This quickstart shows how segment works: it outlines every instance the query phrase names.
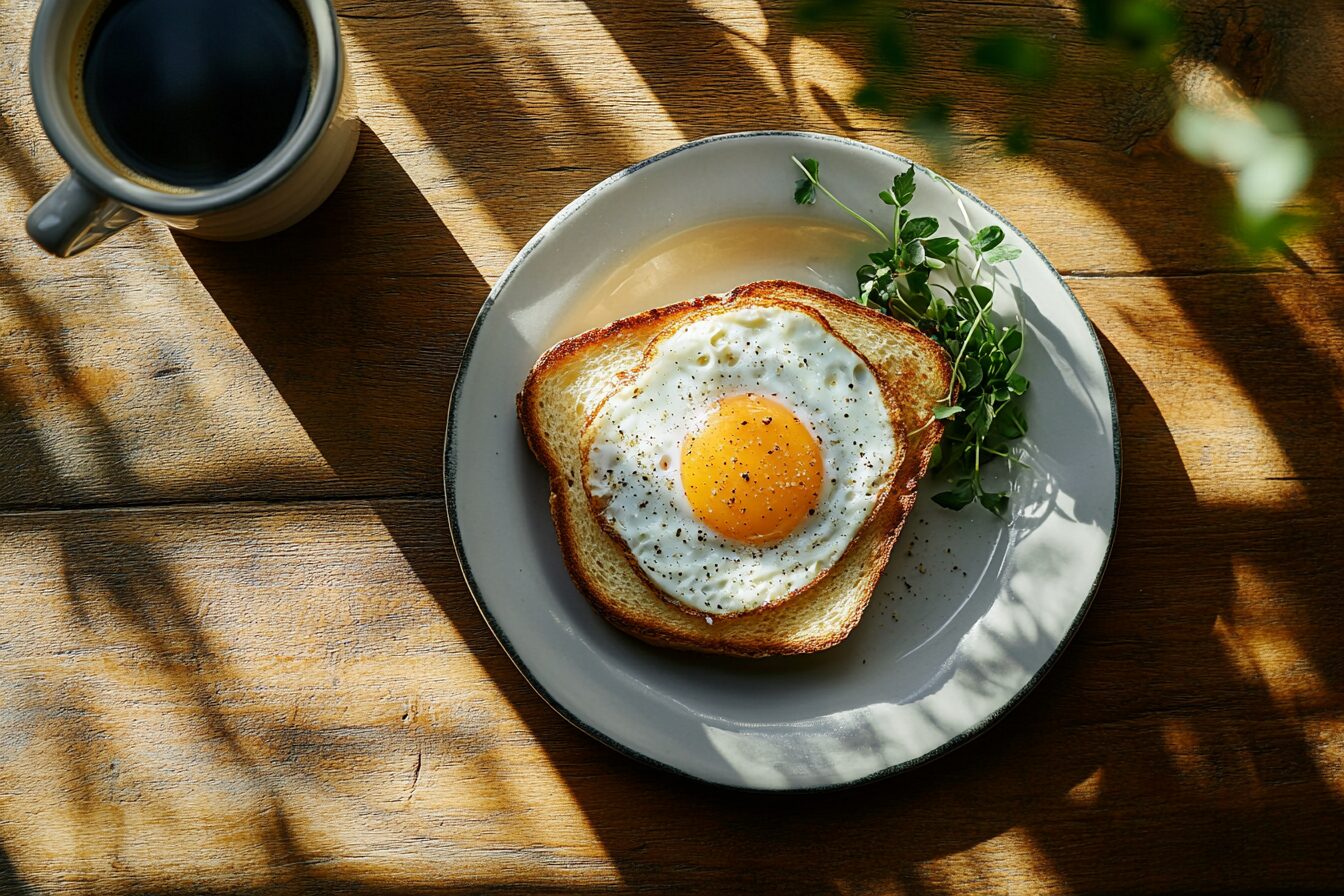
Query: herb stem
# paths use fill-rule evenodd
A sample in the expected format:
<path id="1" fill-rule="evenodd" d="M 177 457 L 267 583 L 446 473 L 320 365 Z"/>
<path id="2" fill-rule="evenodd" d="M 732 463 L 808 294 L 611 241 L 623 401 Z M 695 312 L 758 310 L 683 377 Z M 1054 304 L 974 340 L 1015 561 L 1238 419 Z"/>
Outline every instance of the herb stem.
<path id="1" fill-rule="evenodd" d="M 892 285 L 892 297 L 898 301 L 908 313 L 908 322 L 917 327 L 921 316 L 906 300 L 901 294 L 898 285 L 894 283 Z"/>
<path id="2" fill-rule="evenodd" d="M 995 450 L 987 445 L 981 444 L 981 450 L 998 457 L 1002 458 L 1010 464 L 1022 467 L 1028 469 L 1032 469 L 1031 465 L 1021 460 L 1017 457 L 1007 452 Z"/>
<path id="3" fill-rule="evenodd" d="M 952 370 L 951 382 L 947 393 L 943 400 L 944 404 L 950 400 L 957 380 L 959 368 L 966 351 L 972 340 L 971 336 L 978 327 L 992 301 L 992 295 L 980 306 L 977 314 L 968 330 L 966 338 L 963 340 L 955 360 Z M 978 453 L 977 455 L 977 470 L 978 468 Z"/>
<path id="4" fill-rule="evenodd" d="M 817 179 L 796 156 L 791 156 L 794 163 L 802 170 L 808 179 L 840 208 L 873 231 L 885 241 L 887 240 L 887 234 L 879 227 L 862 215 L 850 208 L 842 202 Z"/>
<path id="5" fill-rule="evenodd" d="M 916 168 L 910 164 L 877 198 L 893 208 L 890 235 L 841 201 L 820 182 L 819 162 L 792 160 L 807 176 L 795 184 L 794 201 L 801 205 L 812 204 L 818 191 L 882 239 L 883 248 L 870 254 L 870 262 L 858 268 L 858 304 L 908 322 L 938 342 L 953 360 L 947 392 L 906 436 L 912 440 L 941 420 L 933 472 L 946 476 L 951 488 L 932 496 L 937 504 L 958 511 L 975 502 L 1002 519 L 1010 504 L 1008 492 L 986 492 L 981 468 L 998 458 L 1011 465 L 1029 466 L 1011 453 L 1011 443 L 1026 432 L 1026 418 L 1020 399 L 1030 384 L 1018 373 L 1026 338 L 1019 326 L 999 325 L 993 315 L 998 262 L 1017 257 L 1021 251 L 1012 247 L 998 248 L 1004 239 L 1003 229 L 992 224 L 974 231 L 963 195 L 941 176 L 932 176 L 947 189 L 958 209 L 960 237 L 938 235 L 937 217 L 910 218 L 909 208 L 916 191 Z M 1012 298 L 1021 322 L 1023 297 L 1016 293 Z M 1010 356 L 1009 347 L 1015 341 L 1018 350 Z M 940 283 L 930 279 L 938 271 Z"/>

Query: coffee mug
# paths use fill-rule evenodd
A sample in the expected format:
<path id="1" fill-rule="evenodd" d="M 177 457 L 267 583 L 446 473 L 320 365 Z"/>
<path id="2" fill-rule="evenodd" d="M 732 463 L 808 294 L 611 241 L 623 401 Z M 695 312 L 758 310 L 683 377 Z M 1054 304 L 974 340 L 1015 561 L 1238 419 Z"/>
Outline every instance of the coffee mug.
<path id="1" fill-rule="evenodd" d="M 244 240 L 262 237 L 292 226 L 319 206 L 343 178 L 355 151 L 359 130 L 353 90 L 331 0 L 45 0 L 38 13 L 31 46 L 30 77 L 36 111 L 48 136 L 71 173 L 29 211 L 27 230 L 32 239 L 55 256 L 68 257 L 83 252 L 145 215 L 207 240 Z"/>

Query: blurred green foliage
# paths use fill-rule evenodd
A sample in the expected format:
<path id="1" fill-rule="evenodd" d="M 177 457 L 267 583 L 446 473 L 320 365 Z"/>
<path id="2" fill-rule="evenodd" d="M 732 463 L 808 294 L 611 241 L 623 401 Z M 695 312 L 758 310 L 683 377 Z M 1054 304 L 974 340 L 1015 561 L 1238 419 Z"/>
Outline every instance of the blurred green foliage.
<path id="1" fill-rule="evenodd" d="M 980 39 L 971 54 L 973 62 L 979 68 L 1013 79 L 1029 82 L 1045 83 L 1053 79 L 1056 67 L 1056 55 L 1054 49 L 1045 41 L 1012 31 L 1002 31 Z"/>
<path id="2" fill-rule="evenodd" d="M 1081 0 L 1080 5 L 1087 36 L 1096 41 L 1113 46 L 1124 52 L 1130 62 L 1141 66 L 1158 67 L 1165 65 L 1169 58 L 1169 50 L 1178 38 L 1181 24 L 1178 9 L 1166 0 Z"/>
<path id="3" fill-rule="evenodd" d="M 1232 173 L 1234 207 L 1227 217 L 1230 230 L 1253 251 L 1263 251 L 1279 245 L 1285 238 L 1306 228 L 1309 218 L 1281 210 L 1307 186 L 1313 167 L 1313 152 L 1302 134 L 1293 111 L 1277 103 L 1262 101 L 1246 105 L 1211 108 L 1185 103 L 1176 107 L 1171 126 L 1172 140 L 1193 160 Z"/>
<path id="4" fill-rule="evenodd" d="M 927 144 L 931 147 L 935 155 L 942 157 L 949 157 L 955 149 L 956 138 L 951 125 L 952 106 L 950 99 L 943 97 L 934 97 L 916 109 L 907 120 L 908 127 Z"/>
<path id="5" fill-rule="evenodd" d="M 1172 116 L 1170 134 L 1174 144 L 1194 161 L 1229 172 L 1232 188 L 1224 218 L 1228 232 L 1254 253 L 1279 247 L 1285 238 L 1310 226 L 1308 216 L 1284 210 L 1305 189 L 1313 170 L 1313 152 L 1290 109 L 1270 102 L 1231 102 L 1212 108 L 1196 105 L 1171 88 Z M 1062 72 L 1055 45 L 1037 33 L 1004 28 L 972 36 L 967 65 L 1000 80 L 1028 101 L 1034 91 L 1042 94 L 1063 77 L 1107 77 L 1174 85 L 1173 64 L 1184 26 L 1181 6 L 1171 0 L 1078 0 L 1083 35 L 1101 48 L 1092 69 L 1083 74 Z M 905 100 L 902 78 L 919 76 L 921 50 L 906 23 L 906 7 L 901 0 L 798 0 L 794 8 L 798 27 L 804 31 L 839 29 L 866 38 L 871 66 L 868 80 L 853 96 L 859 106 L 890 112 L 895 96 Z M 941 93 L 916 104 L 904 104 L 906 127 L 925 141 L 937 158 L 946 161 L 956 149 L 958 140 L 952 123 L 956 100 Z M 1002 146 L 1011 155 L 1031 152 L 1036 140 L 1029 119 L 1019 115 L 1001 136 Z"/>
<path id="6" fill-rule="evenodd" d="M 1032 150 L 1034 143 L 1029 122 L 1024 119 L 1017 119 L 1003 136 L 1003 144 L 1006 151 L 1013 155 L 1022 155 L 1028 153 Z"/>

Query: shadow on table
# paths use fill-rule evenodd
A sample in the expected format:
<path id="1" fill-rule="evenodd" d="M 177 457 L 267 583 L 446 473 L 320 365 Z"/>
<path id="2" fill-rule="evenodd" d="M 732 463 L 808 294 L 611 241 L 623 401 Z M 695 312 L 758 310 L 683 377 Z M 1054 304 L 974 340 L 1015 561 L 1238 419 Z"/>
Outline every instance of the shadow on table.
<path id="1" fill-rule="evenodd" d="M 925 769 L 855 791 L 789 798 L 747 797 L 700 788 L 615 760 L 590 762 L 580 739 L 555 733 L 528 698 L 519 711 L 539 731 L 623 879 L 632 887 L 664 885 L 676 868 L 690 889 L 712 880 L 789 879 L 801 893 L 888 884 L 916 893 L 956 889 L 917 867 L 1007 834 L 1020 837 L 1022 859 L 1074 890 L 1192 887 L 1224 879 L 1246 886 L 1285 886 L 1335 868 L 1332 834 L 1344 824 L 1341 802 L 1298 712 L 1270 691 L 1269 679 L 1246 665 L 1246 650 L 1217 633 L 1231 624 L 1239 561 L 1251 559 L 1278 590 L 1292 620 L 1287 633 L 1332 693 L 1342 685 L 1340 644 L 1313 627 L 1334 617 L 1326 575 L 1300 560 L 1302 543 L 1327 544 L 1341 495 L 1331 464 L 1344 445 L 1344 421 L 1333 402 L 1332 360 L 1306 340 L 1285 309 L 1272 273 L 1234 281 L 1246 293 L 1237 306 L 1207 298 L 1182 302 L 1199 270 L 1182 267 L 1172 249 L 1190 238 L 1190 216 L 1167 216 L 1131 182 L 1137 170 L 1181 186 L 1203 234 L 1218 226 L 1207 200 L 1224 189 L 1218 176 L 1150 144 L 1163 123 L 1139 107 L 1111 110 L 1066 84 L 1057 88 L 1051 114 L 1056 130 L 1095 133 L 1093 145 L 1059 140 L 1037 157 L 1069 189 L 1107 214 L 1162 276 L 1152 281 L 1152 300 L 1174 297 L 1208 350 L 1262 416 L 1301 483 L 1303 499 L 1292 506 L 1226 505 L 1199 498 L 1157 404 L 1122 356 L 1107 347 L 1119 399 L 1128 477 L 1112 569 L 1077 642 L 1034 695 L 987 736 Z M 349 22 L 417 118 L 496 218 L 509 220 L 512 208 L 556 207 L 554 172 L 572 168 L 560 200 L 634 157 L 628 136 L 594 121 L 595 111 L 555 65 L 532 71 L 480 42 L 481 25 L 449 5 L 421 2 L 414 9 L 449 16 L 442 46 L 413 42 L 414 23 L 369 17 Z M 729 29 L 686 0 L 661 0 L 638 8 L 596 0 L 585 4 L 672 121 L 688 139 L 737 128 L 804 125 L 791 83 L 788 12 L 779 3 L 764 6 L 765 38 L 742 50 L 729 40 Z M 535 142 L 519 82 L 561 99 L 583 132 Z M 1221 65 L 1257 67 L 1282 63 L 1236 35 L 1253 17 L 1225 3 L 1227 42 L 1210 50 Z M 511 170 L 483 161 L 474 116 L 480 103 L 514 111 L 496 138 L 510 147 Z M 1012 113 L 972 94 L 960 99 L 988 132 L 1005 130 Z M 768 90 L 750 56 L 767 56 L 789 89 L 784 100 Z M 850 63 L 863 64 L 861 48 L 834 34 L 812 37 Z M 482 98 L 464 99 L 452 71 L 481 75 Z M 1042 31 L 1077 27 L 1056 10 L 1031 12 Z M 925 33 L 953 55 L 970 49 L 969 38 Z M 820 103 L 842 129 L 848 127 L 838 100 Z M 715 100 L 755 92 L 760 102 L 732 106 Z M 1212 249 L 1201 263 L 1218 268 L 1229 262 Z M 1146 141 L 1147 156 L 1136 160 L 1124 151 Z M 419 569 L 435 559 L 412 552 L 407 557 Z M 1339 232 L 1332 217 L 1323 235 L 1328 245 Z M 540 215 L 515 232 L 520 239 L 540 222 Z M 448 67 L 458 55 L 481 65 Z M 1264 71 L 1244 73 L 1263 87 Z M 650 806 L 645 818 L 627 807 Z"/>
<path id="2" fill-rule="evenodd" d="M 235 328 L 348 491 L 363 497 L 439 495 L 442 478 L 432 459 L 440 456 L 451 380 L 468 329 L 489 287 L 401 166 L 371 131 L 364 127 L 351 171 L 333 197 L 306 221 L 274 237 L 250 243 L 211 243 L 184 236 L 176 237 L 184 258 Z"/>
<path id="3" fill-rule="evenodd" d="M 1319 633 L 1335 616 L 1321 565 L 1301 562 L 1303 544 L 1317 551 L 1332 538 L 1341 494 L 1333 460 L 1344 447 L 1344 422 L 1334 402 L 1333 359 L 1303 337 L 1272 273 L 1230 280 L 1247 295 L 1217 302 L 1206 287 L 1198 301 L 1181 301 L 1204 276 L 1173 252 L 1191 238 L 1191 216 L 1165 216 L 1152 194 L 1132 187 L 1136 172 L 1180 187 L 1202 233 L 1218 228 L 1208 200 L 1224 188 L 1217 175 L 1177 158 L 1152 139 L 1163 127 L 1139 97 L 1123 97 L 1115 110 L 1066 82 L 1052 96 L 1050 120 L 1063 137 L 1036 158 L 1069 190 L 1106 213 L 1160 275 L 1147 293 L 1153 301 L 1176 300 L 1205 347 L 1262 416 L 1300 483 L 1302 500 L 1287 506 L 1200 500 L 1160 409 L 1141 379 L 1113 347 L 1107 348 L 1119 400 L 1128 476 L 1112 567 L 1077 643 L 1035 693 L 988 735 L 924 769 L 854 791 L 798 797 L 751 797 L 710 790 L 593 754 L 575 735 L 557 732 L 535 700 L 508 688 L 526 722 L 538 731 L 627 885 L 662 888 L 675 874 L 688 889 L 726 881 L 787 880 L 801 893 L 887 885 L 918 893 L 964 889 L 980 878 L 972 860 L 961 880 L 918 867 L 1002 836 L 1016 837 L 1021 861 L 1064 888 L 1079 891 L 1190 888 L 1224 880 L 1249 889 L 1338 876 L 1333 838 L 1344 822 L 1340 798 L 1301 712 L 1282 700 L 1230 632 L 1239 571 L 1248 560 L 1274 585 L 1289 620 L 1285 633 L 1330 694 L 1342 685 L 1340 640 Z M 498 220 L 524 208 L 520 240 L 552 209 L 596 178 L 635 157 L 629 136 L 601 123 L 591 101 L 577 96 L 556 64 L 531 68 L 480 40 L 489 26 L 464 16 L 457 5 L 420 1 L 410 9 L 447 20 L 441 45 L 415 42 L 416 22 L 363 16 L 348 22 L 422 126 Z M 662 0 L 639 7 L 592 0 L 585 4 L 674 125 L 689 139 L 725 130 L 805 124 L 792 83 L 786 6 L 764 6 L 765 38 L 737 35 L 688 0 Z M 1236 4 L 1202 4 L 1203 15 L 1225 15 L 1226 43 L 1206 48 L 1219 63 L 1263 86 L 1273 79 L 1237 68 L 1281 65 L 1290 48 L 1281 38 L 1268 63 L 1261 44 L 1236 37 L 1255 18 Z M 581 134 L 536 135 L 521 84 L 561 100 Z M 992 92 L 958 98 L 986 131 L 1004 131 L 1011 117 Z M 475 115 L 509 111 L 493 138 L 509 147 L 510 170 L 484 157 Z M 923 13 L 910 24 L 952 57 L 970 50 L 970 37 L 931 33 Z M 811 38 L 852 64 L 864 65 L 862 46 L 825 32 Z M 789 88 L 783 100 L 767 89 L 753 54 L 765 55 Z M 1033 28 L 1076 29 L 1059 9 L 1038 9 Z M 408 550 L 413 567 L 439 570 L 441 553 Z M 842 129 L 847 127 L 840 101 L 828 96 L 821 105 Z M 1230 261 L 1211 248 L 1199 264 L 1220 268 Z M 467 632 L 477 627 L 457 607 L 444 607 Z M 1303 28 L 1300 13 L 1264 27 Z M 735 105 L 717 101 L 757 93 L 760 102 Z M 1143 308 L 1134 308 L 1136 332 L 1143 332 Z M 1323 238 L 1339 236 L 1333 217 Z"/>
<path id="4" fill-rule="evenodd" d="M 963 854 L 992 838 L 1013 837 L 1018 868 L 1033 868 L 1041 885 L 1076 891 L 1286 886 L 1339 875 L 1337 841 L 1344 811 L 1297 713 L 1217 632 L 1231 617 L 1239 563 L 1249 557 L 1275 585 L 1292 614 L 1285 630 L 1332 693 L 1343 687 L 1339 643 L 1308 629 L 1334 623 L 1327 575 L 1298 558 L 1332 543 L 1340 491 L 1332 460 L 1344 450 L 1344 422 L 1335 403 L 1331 359 L 1306 340 L 1279 303 L 1273 276 L 1245 277 L 1234 317 L 1226 303 L 1183 303 L 1192 326 L 1257 409 L 1299 478 L 1303 500 L 1291 507 L 1201 502 L 1156 401 L 1123 356 L 1106 345 L 1117 392 L 1128 473 L 1112 567 L 1076 642 L 1032 696 L 987 734 L 927 767 L 857 790 L 798 796 L 747 796 L 692 784 L 620 759 L 568 727 L 533 695 L 494 642 L 463 589 L 437 499 L 441 442 L 451 371 L 487 285 L 438 216 L 378 138 L 366 129 L 350 176 L 324 208 L 293 230 L 257 244 L 220 245 L 179 238 L 181 251 L 351 494 L 368 494 L 400 550 L 562 775 L 626 888 L 654 892 L 746 889 L 769 879 L 773 892 L 844 893 L 884 888 L 919 894 L 965 891 L 998 872 Z M 519 242 L 577 190 L 636 154 L 550 66 L 531 78 L 573 108 L 575 128 L 565 135 L 539 133 L 504 69 L 513 63 L 484 44 L 457 5 L 415 2 L 411 11 L 447 16 L 443 44 L 413 42 L 391 4 L 341 4 L 387 14 L 346 23 L 386 66 L 386 75 L 486 209 Z M 655 41 L 621 14 L 623 4 L 588 4 L 686 137 L 742 127 L 799 125 L 802 120 L 788 100 L 733 111 L 712 102 L 728 81 L 761 77 L 742 55 L 723 51 L 724 29 L 689 2 L 661 0 L 649 9 L 666 26 Z M 188 620 L 174 617 L 172 583 L 150 550 L 94 535 L 74 547 L 73 567 L 123 599 L 123 613 L 141 613 L 173 669 L 199 679 L 210 658 Z M 1044 160 L 1070 188 L 1104 210 L 1149 259 L 1159 259 L 1177 233 L 1113 189 L 1131 162 L 1116 152 L 1102 181 L 1064 155 Z M 272 818 L 273 862 L 295 891 L 365 894 L 482 892 L 483 887 L 409 886 L 336 880 L 291 836 L 278 803 Z M 772 4 L 762 51 L 788 76 L 787 22 Z M 309 273 L 349 272 L 349 286 L 319 293 L 304 288 Z M 1196 194 L 1214 191 L 1212 175 L 1171 159 Z M 18 874 L 0 850 L 0 889 L 23 892 Z M 1155 285 L 1180 298 L 1189 273 L 1176 270 Z M 521 164 L 504 170 L 491 142 L 519 149 Z M 218 716 L 200 683 L 187 685 L 209 718 Z M 855 48 L 821 36 L 841 58 L 855 58 Z M 120 579 L 94 567 L 111 555 Z M 483 140 L 482 120 L 499 131 Z"/>
<path id="5" fill-rule="evenodd" d="M 193 718 L 187 749 L 210 750 L 220 777 L 253 792 L 262 810 L 256 824 L 267 840 L 269 861 L 286 864 L 284 811 L 253 766 L 233 727 L 225 720 L 210 684 L 221 668 L 150 533 L 138 530 L 121 513 L 86 517 L 80 526 L 62 525 L 52 511 L 37 510 L 32 517 L 5 515 L 0 522 L 5 537 L 43 533 L 42 558 L 60 570 L 61 588 L 69 603 L 55 612 L 70 615 L 91 644 L 60 645 L 54 655 L 62 659 L 108 648 L 107 669 L 124 662 L 137 668 L 141 700 L 167 692 Z M 53 674 L 49 668 L 28 668 L 21 648 L 3 657 L 14 662 L 0 677 L 0 700 L 7 771 L 56 789 L 80 835 L 119 845 L 128 832 L 118 811 L 104 812 L 122 756 L 100 752 L 105 728 L 125 721 L 105 716 L 84 675 Z M 43 307 L 0 259 L 0 299 L 7 307 L 13 332 L 35 343 L 28 370 L 14 371 L 0 364 L 0 425 L 7 431 L 7 466 L 37 481 L 54 484 L 56 493 L 79 495 L 86 481 L 66 481 L 69 467 L 49 451 L 40 429 L 43 413 L 33 406 L 44 398 L 31 388 L 35 382 L 61 397 L 63 422 L 80 428 L 82 452 L 100 485 L 131 492 L 137 483 L 116 429 L 76 378 L 58 317 Z M 9 826 L 20 819 L 7 817 L 0 831 L 0 894 L 33 892 L 13 860 L 24 843 L 8 842 Z M 8 760 L 32 742 L 48 742 L 50 761 L 29 764 Z M 31 610 L 20 595 L 0 594 L 9 618 L 19 626 Z M 155 744 L 159 760 L 187 763 L 180 743 Z M 125 684 L 112 673 L 97 682 L 108 696 Z M 48 620 L 33 618 L 29 624 L 39 633 Z M 66 854 L 74 862 L 81 844 L 74 843 Z"/>
<path id="6" fill-rule="evenodd" d="M 0 892 L 9 896 L 28 896 L 32 891 L 24 882 L 15 870 L 7 852 L 0 844 Z"/>
<path id="7" fill-rule="evenodd" d="M 442 448 L 450 386 L 466 333 L 489 287 L 402 167 L 373 132 L 364 127 L 351 171 L 326 205 L 296 227 L 263 241 L 229 244 L 176 237 L 182 255 L 254 356 L 339 480 L 338 488 L 369 502 L 417 576 L 447 614 L 484 669 L 531 724 L 572 731 L 534 696 L 493 639 L 461 583 L 442 502 Z M 418 891 L 331 878 L 322 873 L 323 857 L 308 854 L 286 831 L 277 844 L 276 880 L 266 891 L 372 894 Z M 296 753 L 373 750 L 355 731 L 329 732 L 276 725 L 264 734 L 272 747 Z M 478 885 L 426 887 L 433 892 L 478 892 Z M 447 727 L 439 733 L 446 744 L 466 735 Z"/>

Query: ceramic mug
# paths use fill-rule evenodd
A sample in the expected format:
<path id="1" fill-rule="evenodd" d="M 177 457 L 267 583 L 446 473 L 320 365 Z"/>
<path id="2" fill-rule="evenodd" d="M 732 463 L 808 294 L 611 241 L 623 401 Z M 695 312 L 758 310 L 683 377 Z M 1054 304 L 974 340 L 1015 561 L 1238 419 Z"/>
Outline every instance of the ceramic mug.
<path id="1" fill-rule="evenodd" d="M 292 226 L 319 206 L 332 192 L 351 163 L 360 128 L 347 62 L 331 0 L 294 0 L 294 7 L 305 20 L 312 62 L 307 106 L 290 132 L 266 158 L 236 177 L 200 188 L 171 187 L 137 175 L 114 157 L 97 135 L 82 107 L 75 75 L 91 22 L 108 9 L 108 0 L 45 0 L 39 11 L 31 44 L 30 77 L 36 111 L 50 140 L 71 169 L 69 175 L 29 210 L 26 229 L 34 241 L 54 255 L 68 257 L 83 252 L 145 215 L 209 240 L 244 240 L 262 237 Z"/>

